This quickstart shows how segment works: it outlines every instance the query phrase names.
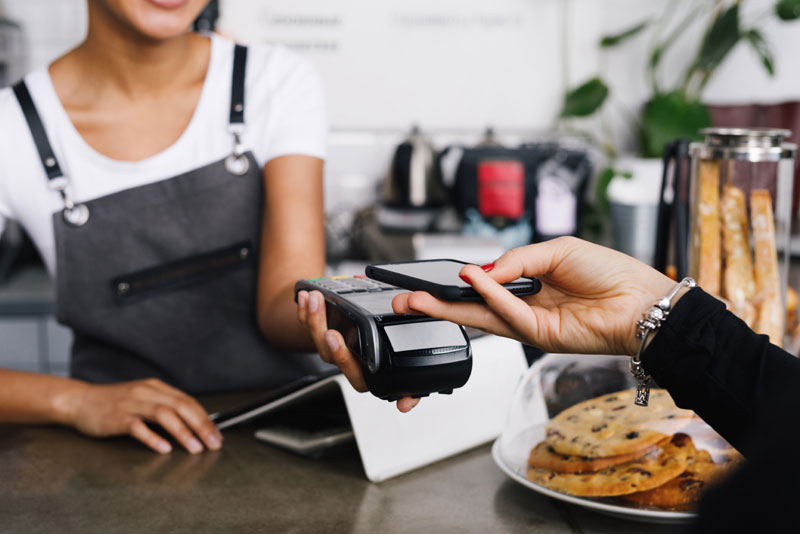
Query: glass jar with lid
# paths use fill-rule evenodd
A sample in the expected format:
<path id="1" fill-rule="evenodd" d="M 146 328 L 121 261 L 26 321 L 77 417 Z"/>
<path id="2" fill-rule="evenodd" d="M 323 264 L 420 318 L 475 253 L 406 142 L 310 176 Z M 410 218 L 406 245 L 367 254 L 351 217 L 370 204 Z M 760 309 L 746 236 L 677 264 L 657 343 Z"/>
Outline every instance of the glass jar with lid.
<path id="1" fill-rule="evenodd" d="M 791 134 L 788 130 L 749 128 L 710 128 L 701 131 L 706 140 L 689 145 L 690 166 L 688 264 L 689 272 L 703 289 L 727 301 L 728 307 L 758 333 L 768 334 L 771 342 L 783 347 L 786 331 L 786 302 L 794 161 L 798 147 L 783 140 Z"/>

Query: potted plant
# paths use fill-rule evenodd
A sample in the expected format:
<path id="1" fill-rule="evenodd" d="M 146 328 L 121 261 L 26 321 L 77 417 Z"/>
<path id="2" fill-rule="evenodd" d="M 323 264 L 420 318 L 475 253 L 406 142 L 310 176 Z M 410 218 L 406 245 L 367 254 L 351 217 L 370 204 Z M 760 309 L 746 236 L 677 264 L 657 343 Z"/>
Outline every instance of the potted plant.
<path id="1" fill-rule="evenodd" d="M 619 33 L 603 37 L 598 44 L 602 50 L 610 50 L 620 46 L 644 31 L 654 32 L 645 69 L 651 92 L 639 113 L 630 117 L 638 145 L 637 156 L 644 158 L 660 158 L 664 144 L 676 138 L 698 139 L 698 130 L 712 125 L 708 107 L 702 101 L 703 92 L 716 71 L 739 43 L 747 44 L 755 53 L 761 65 L 770 76 L 774 75 L 774 58 L 762 29 L 765 18 L 774 16 L 783 21 L 793 21 L 800 18 L 800 0 L 778 0 L 765 12 L 760 14 L 752 21 L 746 21 L 742 14 L 742 6 L 747 0 L 690 0 L 689 7 L 683 19 L 668 27 L 665 23 L 666 16 L 653 16 Z M 571 119 L 588 117 L 601 112 L 610 95 L 609 85 L 599 75 L 566 92 L 559 118 L 561 125 L 568 128 Z M 688 57 L 680 76 L 676 79 L 665 81 L 663 75 L 663 58 L 678 41 L 686 37 L 686 30 L 697 23 L 704 24 L 704 30 L 693 56 Z M 614 164 L 619 152 L 608 134 L 596 141 L 612 162 L 600 173 L 595 191 L 596 203 L 601 215 L 608 216 L 607 190 L 610 182 L 617 176 L 630 178 L 630 173 Z M 667 5 L 667 15 L 688 3 L 675 0 Z"/>

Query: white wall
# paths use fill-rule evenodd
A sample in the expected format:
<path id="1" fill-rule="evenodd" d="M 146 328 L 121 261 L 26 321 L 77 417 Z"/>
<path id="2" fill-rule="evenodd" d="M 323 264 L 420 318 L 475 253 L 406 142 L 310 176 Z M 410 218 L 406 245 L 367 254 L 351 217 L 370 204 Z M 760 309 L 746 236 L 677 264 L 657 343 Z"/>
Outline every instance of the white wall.
<path id="1" fill-rule="evenodd" d="M 417 121 L 430 130 L 480 130 L 489 125 L 518 130 L 542 129 L 550 124 L 562 91 L 561 46 L 562 0 L 496 0 L 492 2 L 455 0 L 397 0 L 376 2 L 372 0 L 304 0 L 230 0 L 222 3 L 221 29 L 246 42 L 282 42 L 310 56 L 320 68 L 327 83 L 332 126 L 337 129 L 360 130 L 404 130 Z M 596 18 L 598 2 L 580 0 L 584 8 L 570 22 L 576 25 Z M 595 53 L 593 46 L 582 43 L 579 69 L 591 70 Z M 582 30 L 597 32 L 597 28 L 584 23 Z"/>
<path id="2" fill-rule="evenodd" d="M 87 25 L 86 0 L 0 0 L 0 15 L 20 23 L 25 31 L 28 44 L 28 67 L 31 69 L 48 63 L 80 42 L 85 34 Z"/>
<path id="3" fill-rule="evenodd" d="M 611 82 L 614 98 L 608 114 L 616 137 L 629 146 L 629 130 L 618 107 L 637 110 L 650 92 L 643 72 L 650 37 L 646 33 L 617 50 L 600 53 L 595 45 L 600 35 L 629 27 L 647 16 L 660 15 L 666 0 L 412 0 L 222 0 L 222 29 L 249 43 L 281 41 L 303 52 L 319 66 L 327 86 L 333 130 L 378 133 L 379 144 L 389 145 L 413 122 L 420 122 L 427 130 L 476 133 L 491 124 L 501 131 L 539 131 L 548 127 L 558 111 L 565 82 L 573 85 L 599 72 Z M 709 84 L 705 99 L 712 103 L 773 102 L 800 98 L 800 72 L 795 55 L 800 48 L 800 23 L 786 24 L 767 16 L 764 28 L 776 54 L 777 76 L 772 80 L 765 75 L 752 51 L 741 43 Z M 86 30 L 85 0 L 0 0 L 0 13 L 25 25 L 31 45 L 29 67 L 43 65 L 79 42 Z M 686 39 L 666 57 L 665 80 L 678 77 L 695 46 L 700 29 L 696 26 L 693 39 Z M 775 0 L 747 0 L 745 20 L 751 20 L 770 8 Z M 563 72 L 565 26 L 567 30 L 567 72 Z M 686 9 L 698 0 L 677 0 Z"/>

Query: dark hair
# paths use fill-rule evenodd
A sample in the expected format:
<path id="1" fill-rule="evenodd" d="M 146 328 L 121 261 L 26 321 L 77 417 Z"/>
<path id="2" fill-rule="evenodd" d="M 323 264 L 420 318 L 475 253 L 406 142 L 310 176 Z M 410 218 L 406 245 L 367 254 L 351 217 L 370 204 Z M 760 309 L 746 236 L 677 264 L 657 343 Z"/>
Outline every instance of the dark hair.
<path id="1" fill-rule="evenodd" d="M 201 12 L 195 20 L 193 24 L 193 30 L 196 31 L 210 32 L 215 30 L 218 18 L 219 18 L 219 5 L 218 0 L 210 0 L 206 6 Z"/>

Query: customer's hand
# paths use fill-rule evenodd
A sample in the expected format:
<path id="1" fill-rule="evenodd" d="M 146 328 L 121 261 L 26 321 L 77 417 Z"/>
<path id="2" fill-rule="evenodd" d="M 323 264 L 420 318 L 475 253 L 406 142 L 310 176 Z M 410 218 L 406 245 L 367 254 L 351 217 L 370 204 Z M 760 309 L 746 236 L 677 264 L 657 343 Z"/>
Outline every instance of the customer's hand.
<path id="1" fill-rule="evenodd" d="M 485 269 L 472 265 L 463 267 L 461 274 L 484 298 L 486 303 L 444 302 L 425 292 L 400 294 L 392 301 L 395 313 L 421 313 L 519 340 L 549 352 L 561 353 L 570 352 L 633 355 L 638 349 L 635 324 L 645 311 L 674 287 L 675 282 L 643 263 L 621 253 L 574 238 L 560 238 L 511 250 Z M 500 285 L 522 277 L 539 277 L 543 285 L 540 293 L 522 298 L 514 296 Z"/>
<path id="2" fill-rule="evenodd" d="M 90 436 L 103 437 L 129 434 L 157 452 L 168 453 L 172 450 L 170 443 L 147 426 L 146 422 L 157 423 L 191 453 L 195 454 L 204 451 L 203 442 L 208 449 L 217 450 L 222 446 L 222 437 L 206 412 L 195 399 L 157 379 L 146 379 L 110 385 L 82 384 L 69 392 L 69 400 L 63 402 L 70 407 L 63 421 Z"/>
<path id="3" fill-rule="evenodd" d="M 326 314 L 324 296 L 318 291 L 300 291 L 297 295 L 298 320 L 308 329 L 322 359 L 326 362 L 338 366 L 354 388 L 360 392 L 368 391 L 364 378 L 361 366 L 357 359 L 346 346 L 344 339 L 340 332 L 328 328 Z M 397 408 L 402 412 L 406 412 L 412 409 L 420 400 L 406 397 L 397 401 Z"/>

